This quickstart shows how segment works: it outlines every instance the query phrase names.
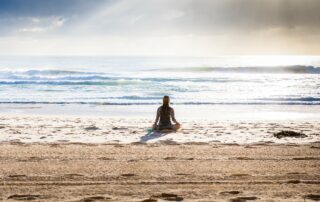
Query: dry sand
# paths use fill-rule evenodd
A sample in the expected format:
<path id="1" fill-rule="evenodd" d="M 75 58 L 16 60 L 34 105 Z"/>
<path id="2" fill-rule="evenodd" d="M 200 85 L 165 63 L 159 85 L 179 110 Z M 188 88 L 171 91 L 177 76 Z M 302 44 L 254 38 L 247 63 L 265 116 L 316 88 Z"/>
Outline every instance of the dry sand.
<path id="1" fill-rule="evenodd" d="M 246 144 L 266 142 L 269 143 L 285 143 L 304 144 L 320 141 L 320 120 L 279 121 L 235 121 L 199 120 L 187 120 L 181 119 L 182 129 L 178 133 L 162 134 L 157 133 L 148 135 L 147 128 L 152 126 L 154 119 L 138 118 L 120 118 L 73 116 L 39 116 L 21 115 L 17 116 L 11 115 L 0 116 L 0 142 L 5 142 L 18 141 L 28 143 L 52 143 L 56 142 L 71 143 L 131 143 L 135 142 L 148 143 L 153 143 L 161 141 L 177 142 L 181 143 L 192 142 L 219 143 L 231 143 Z M 282 130 L 292 130 L 306 134 L 306 138 L 275 138 L 273 134 Z"/>
<path id="2" fill-rule="evenodd" d="M 241 197 L 263 201 L 303 201 L 309 197 L 320 199 L 320 143 L 305 145 L 269 145 L 265 144 L 237 145 L 205 144 L 201 145 L 179 144 L 172 145 L 156 144 L 125 144 L 121 145 L 85 144 L 44 144 L 2 143 L 0 147 L 0 200 L 65 201 L 92 201 L 96 200 L 109 201 L 141 201 L 147 199 L 161 200 L 208 201 L 241 201 Z"/>

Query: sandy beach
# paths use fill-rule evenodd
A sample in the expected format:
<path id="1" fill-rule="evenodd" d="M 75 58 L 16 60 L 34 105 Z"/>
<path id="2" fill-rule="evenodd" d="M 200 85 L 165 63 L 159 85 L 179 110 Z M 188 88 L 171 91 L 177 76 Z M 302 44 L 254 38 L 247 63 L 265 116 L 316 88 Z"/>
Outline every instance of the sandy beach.
<path id="1" fill-rule="evenodd" d="M 320 196 L 320 148 L 319 137 L 320 125 L 318 121 L 220 121 L 184 121 L 182 130 L 176 133 L 162 134 L 148 134 L 146 130 L 150 125 L 150 119 L 95 117 L 20 115 L 0 116 L 0 200 L 17 201 L 145 201 L 272 201 L 318 201 Z M 308 136 L 301 138 L 276 138 L 272 134 L 282 130 L 291 130 L 302 132 Z"/>
<path id="2" fill-rule="evenodd" d="M 305 145 L 281 145 L 259 144 L 246 145 L 196 144 L 180 144 L 168 145 L 159 143 L 149 144 L 67 144 L 63 143 L 41 144 L 28 144 L 14 142 L 0 144 L 0 199 L 11 201 L 130 201 L 242 201 L 300 201 L 319 200 L 320 166 L 320 143 Z"/>
<path id="3" fill-rule="evenodd" d="M 200 143 L 245 144 L 259 143 L 288 144 L 306 144 L 320 141 L 319 130 L 320 132 L 320 121 L 314 120 L 277 120 L 273 121 L 269 120 L 203 120 L 181 119 L 182 129 L 176 133 L 160 134 L 162 133 L 148 133 L 147 129 L 152 126 L 154 119 L 150 118 L 119 117 L 77 116 L 39 115 L 4 115 L 0 117 L 0 142 L 47 143 L 96 143 L 94 144 L 115 143 L 125 144 L 132 143 L 163 143 L 168 144 L 173 143 Z M 290 130 L 304 133 L 307 137 L 299 138 L 276 138 L 273 134 L 283 130 Z"/>

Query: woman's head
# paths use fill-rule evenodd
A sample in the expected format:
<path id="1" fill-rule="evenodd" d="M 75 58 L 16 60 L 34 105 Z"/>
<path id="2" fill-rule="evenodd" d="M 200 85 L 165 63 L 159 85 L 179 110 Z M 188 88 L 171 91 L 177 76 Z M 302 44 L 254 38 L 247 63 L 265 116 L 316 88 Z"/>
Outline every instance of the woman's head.
<path id="1" fill-rule="evenodd" d="M 165 106 L 169 106 L 170 99 L 169 96 L 164 96 L 163 99 L 163 105 Z"/>

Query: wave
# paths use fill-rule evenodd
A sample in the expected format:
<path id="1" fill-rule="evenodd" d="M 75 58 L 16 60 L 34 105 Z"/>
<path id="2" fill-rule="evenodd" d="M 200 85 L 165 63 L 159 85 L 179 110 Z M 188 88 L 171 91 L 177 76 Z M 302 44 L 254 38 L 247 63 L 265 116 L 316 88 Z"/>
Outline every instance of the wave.
<path id="1" fill-rule="evenodd" d="M 212 72 L 231 73 L 282 73 L 303 74 L 320 74 L 320 67 L 309 66 L 299 65 L 294 65 L 292 66 L 269 66 L 271 67 L 266 66 L 246 67 L 198 67 L 176 68 L 165 68 L 153 69 L 150 71 L 172 71 L 179 72 L 202 73 Z"/>
<path id="2" fill-rule="evenodd" d="M 320 98 L 316 98 L 312 99 L 308 98 L 300 98 L 302 99 L 297 99 L 293 101 L 288 100 L 284 101 L 263 101 L 231 102 L 174 102 L 171 104 L 176 105 L 320 105 Z M 154 99 L 152 98 L 148 98 L 144 99 L 136 100 L 139 102 L 103 102 L 95 102 L 77 101 L 73 102 L 57 101 L 16 101 L 0 102 L 0 104 L 56 104 L 63 105 L 78 104 L 83 105 L 81 104 L 90 105 L 160 105 L 159 98 L 155 98 L 154 100 L 158 100 L 157 101 L 151 102 L 145 102 L 142 100 L 152 100 Z"/>
<path id="3" fill-rule="evenodd" d="M 172 77 L 155 77 L 153 72 L 149 76 L 140 77 L 136 77 L 133 75 L 132 77 L 121 75 L 112 75 L 104 73 L 73 72 L 70 74 L 70 71 L 47 70 L 43 71 L 35 70 L 31 70 L 29 71 L 18 72 L 16 71 L 10 72 L 6 72 L 0 71 L 0 85 L 30 84 L 49 85 L 106 85 L 129 84 L 147 83 L 154 82 L 158 83 L 167 82 L 196 82 L 200 83 L 207 82 L 213 83 L 232 82 L 249 82 L 248 80 L 244 79 L 239 79 L 223 77 L 209 78 L 196 77 L 192 78 Z M 259 82 L 260 81 L 251 78 L 250 82 Z"/>
<path id="4" fill-rule="evenodd" d="M 11 73 L 18 73 L 28 75 L 86 75 L 99 74 L 99 72 L 90 72 L 76 71 L 60 70 L 52 69 L 49 69 L 45 70 L 36 70 L 18 71 L 11 71 Z"/>
<path id="5" fill-rule="evenodd" d="M 41 85 L 98 85 L 96 86 L 102 85 L 106 85 L 110 86 L 115 85 L 139 85 L 147 83 L 143 81 L 138 79 L 133 79 L 129 80 L 125 79 L 116 79 L 118 80 L 100 81 L 54 81 L 33 81 L 29 80 L 23 81 L 0 81 L 0 85 L 23 85 L 21 84 L 28 85 L 34 85 L 32 84 Z"/>
<path id="6" fill-rule="evenodd" d="M 304 97 L 300 98 L 271 98 L 255 99 L 260 101 L 277 102 L 286 102 L 284 103 L 288 102 L 292 103 L 293 102 L 319 102 L 320 104 L 320 96 L 319 98 L 317 97 Z"/>

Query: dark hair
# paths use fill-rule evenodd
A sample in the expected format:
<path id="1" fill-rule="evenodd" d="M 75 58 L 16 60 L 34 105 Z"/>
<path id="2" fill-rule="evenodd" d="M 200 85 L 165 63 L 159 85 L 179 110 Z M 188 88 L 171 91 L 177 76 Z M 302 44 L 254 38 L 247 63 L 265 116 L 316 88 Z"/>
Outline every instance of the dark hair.
<path id="1" fill-rule="evenodd" d="M 167 95 L 163 97 L 162 114 L 163 112 L 165 116 L 166 115 L 170 113 L 170 109 L 169 104 L 170 100 L 169 95 L 168 97 Z"/>

